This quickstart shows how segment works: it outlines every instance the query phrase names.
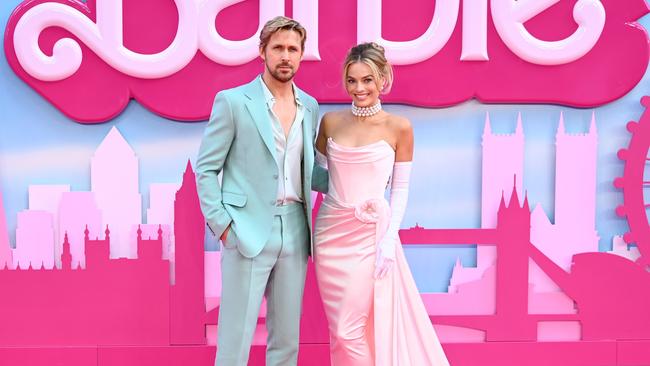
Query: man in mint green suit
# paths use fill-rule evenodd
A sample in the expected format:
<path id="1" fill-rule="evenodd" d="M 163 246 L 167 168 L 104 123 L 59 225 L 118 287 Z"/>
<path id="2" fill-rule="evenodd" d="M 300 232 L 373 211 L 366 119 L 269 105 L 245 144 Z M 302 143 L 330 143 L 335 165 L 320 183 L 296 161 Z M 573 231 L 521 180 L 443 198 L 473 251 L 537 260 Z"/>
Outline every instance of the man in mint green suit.
<path id="1" fill-rule="evenodd" d="M 263 296 L 267 299 L 266 325 L 268 332 L 266 365 L 297 365 L 300 316 L 307 261 L 311 247 L 311 185 L 323 191 L 327 183 L 327 173 L 314 166 L 314 141 L 318 118 L 318 104 L 315 99 L 298 89 L 292 81 L 302 58 L 306 33 L 300 24 L 290 18 L 276 17 L 265 24 L 260 35 L 260 55 L 264 62 L 264 73 L 246 85 L 219 92 L 215 99 L 210 119 L 205 131 L 197 161 L 197 184 L 202 210 L 211 231 L 222 239 L 222 293 L 219 316 L 216 364 L 220 366 L 246 366 Z M 222 172 L 221 184 L 217 177 Z"/>

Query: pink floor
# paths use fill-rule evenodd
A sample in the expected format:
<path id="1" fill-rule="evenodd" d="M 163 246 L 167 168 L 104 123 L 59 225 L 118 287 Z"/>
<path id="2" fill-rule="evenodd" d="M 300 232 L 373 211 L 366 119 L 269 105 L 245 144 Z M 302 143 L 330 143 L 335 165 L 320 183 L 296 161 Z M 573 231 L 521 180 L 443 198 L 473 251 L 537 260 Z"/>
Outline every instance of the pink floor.
<path id="1" fill-rule="evenodd" d="M 635 366 L 650 365 L 650 341 L 607 341 L 583 342 L 498 342 L 463 344 L 459 343 L 443 345 L 453 366 L 538 366 L 544 365 L 565 366 L 593 365 L 606 366 Z M 103 347 L 0 348 L 0 366 L 10 365 L 31 366 L 132 366 L 214 365 L 215 347 L 209 346 L 130 347 Z M 311 366 L 329 366 L 328 344 L 302 344 L 298 365 Z M 264 346 L 254 346 L 251 351 L 249 365 L 264 365 Z"/>

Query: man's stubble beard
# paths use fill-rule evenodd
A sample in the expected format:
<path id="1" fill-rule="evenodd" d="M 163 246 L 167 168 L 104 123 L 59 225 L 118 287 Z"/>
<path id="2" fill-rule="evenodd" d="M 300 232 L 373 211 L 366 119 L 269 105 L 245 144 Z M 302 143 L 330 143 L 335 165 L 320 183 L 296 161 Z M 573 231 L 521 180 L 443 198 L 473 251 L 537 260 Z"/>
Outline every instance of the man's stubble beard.
<path id="1" fill-rule="evenodd" d="M 271 70 L 271 69 L 267 63 L 265 61 L 265 66 L 271 76 L 278 81 L 284 83 L 291 82 L 294 77 L 296 73 L 293 67 L 291 67 L 292 72 L 290 74 L 286 75 L 282 74 L 281 72 L 277 70 L 277 67 L 275 70 Z M 281 64 L 277 66 L 279 67 Z"/>

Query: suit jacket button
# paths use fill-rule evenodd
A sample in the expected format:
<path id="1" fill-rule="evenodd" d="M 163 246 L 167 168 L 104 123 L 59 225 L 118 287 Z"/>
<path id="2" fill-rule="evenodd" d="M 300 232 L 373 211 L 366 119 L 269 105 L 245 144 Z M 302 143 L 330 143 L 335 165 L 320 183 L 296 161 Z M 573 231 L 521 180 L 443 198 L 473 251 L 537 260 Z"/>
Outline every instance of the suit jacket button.
<path id="1" fill-rule="evenodd" d="M 274 177 L 273 178 L 276 180 L 278 179 L 278 175 L 276 174 L 272 176 Z"/>

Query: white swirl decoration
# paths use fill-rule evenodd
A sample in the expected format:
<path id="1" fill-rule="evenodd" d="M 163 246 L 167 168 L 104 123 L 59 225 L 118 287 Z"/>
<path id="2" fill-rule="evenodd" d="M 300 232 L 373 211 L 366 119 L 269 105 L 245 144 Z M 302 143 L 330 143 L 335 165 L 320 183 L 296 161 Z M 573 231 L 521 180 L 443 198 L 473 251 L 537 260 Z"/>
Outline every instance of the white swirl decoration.
<path id="1" fill-rule="evenodd" d="M 395 65 L 407 65 L 423 61 L 435 55 L 446 45 L 454 30 L 458 16 L 460 0 L 452 0 L 436 1 L 433 17 L 426 31 L 416 39 L 405 41 L 392 41 L 382 38 L 382 2 L 375 0 L 358 0 L 357 7 L 357 30 L 359 42 L 377 41 L 385 47 L 386 57 Z"/>
<path id="2" fill-rule="evenodd" d="M 578 0 L 573 9 L 573 17 L 578 26 L 575 32 L 565 39 L 554 41 L 544 41 L 536 38 L 525 29 L 524 23 L 561 0 L 491 0 L 491 10 L 495 26 L 499 35 L 508 48 L 521 58 L 529 62 L 542 65 L 557 65 L 572 62 L 586 55 L 597 43 L 604 28 L 606 17 L 605 9 L 599 0 Z"/>
<path id="3" fill-rule="evenodd" d="M 55 43 L 51 57 L 39 48 L 38 39 L 43 30 L 49 27 L 60 27 L 70 32 L 112 67 L 125 74 L 145 79 L 153 79 L 168 76 L 184 68 L 192 59 L 198 49 L 198 36 L 196 30 L 198 14 L 198 6 L 195 0 L 174 0 L 178 10 L 179 21 L 175 38 L 165 50 L 155 54 L 140 54 L 127 49 L 123 43 L 123 33 L 122 0 L 97 0 L 97 23 L 93 23 L 86 15 L 70 6 L 58 3 L 42 3 L 28 10 L 18 22 L 15 28 L 13 38 L 15 50 L 18 61 L 27 73 L 36 78 L 45 81 L 56 81 L 64 79 L 76 73 L 82 62 L 82 51 L 77 41 L 70 38 L 62 38 Z"/>
<path id="4" fill-rule="evenodd" d="M 199 22 L 200 26 L 199 35 L 200 48 L 203 53 L 212 60 L 223 65 L 239 65 L 250 61 L 256 58 L 259 54 L 258 46 L 259 42 L 258 37 L 262 27 L 266 21 L 278 14 L 284 14 L 284 0 L 260 0 L 259 23 L 257 31 L 250 37 L 246 39 L 237 41 L 228 40 L 222 37 L 214 26 L 216 18 L 220 11 L 230 6 L 246 0 L 223 0 L 218 2 L 214 1 L 206 1 L 202 7 Z"/>

